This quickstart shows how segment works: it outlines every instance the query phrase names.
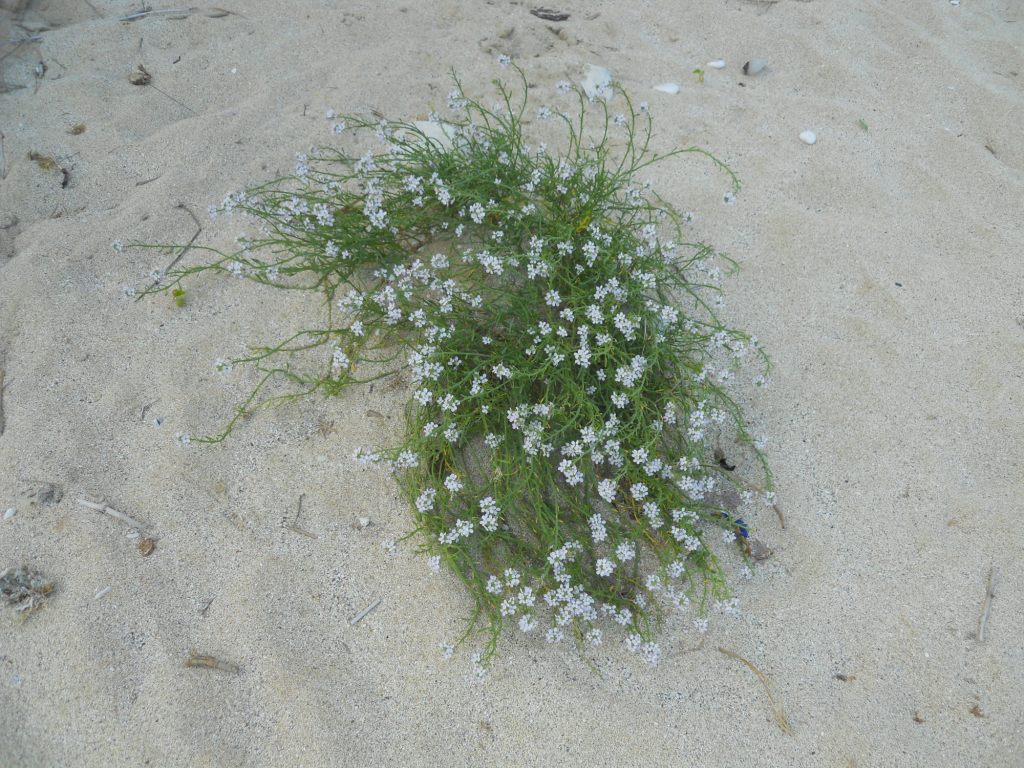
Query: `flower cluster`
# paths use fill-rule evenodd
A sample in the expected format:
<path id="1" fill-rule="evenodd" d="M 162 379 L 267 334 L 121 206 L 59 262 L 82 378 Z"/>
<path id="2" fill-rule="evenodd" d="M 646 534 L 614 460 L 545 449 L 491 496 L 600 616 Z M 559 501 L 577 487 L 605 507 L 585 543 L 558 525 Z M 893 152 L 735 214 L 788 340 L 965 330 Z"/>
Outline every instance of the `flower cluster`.
<path id="1" fill-rule="evenodd" d="M 525 142 L 523 120 L 529 95 L 524 77 L 521 102 L 499 82 L 500 104 L 487 109 L 458 87 L 447 100 L 452 114 L 413 124 L 329 113 L 334 129 L 353 149 L 321 148 L 302 154 L 293 177 L 229 197 L 223 210 L 250 216 L 260 234 L 212 263 L 173 270 L 155 290 L 169 290 L 203 269 L 238 274 L 276 288 L 308 287 L 324 294 L 330 311 L 323 328 L 301 330 L 285 342 L 218 365 L 226 370 L 248 362 L 266 374 L 240 414 L 260 403 L 264 388 L 281 379 L 298 386 L 298 394 L 336 394 L 355 384 L 406 371 L 412 382 L 407 434 L 402 445 L 358 452 L 360 460 L 392 471 L 410 498 L 418 540 L 434 572 L 445 566 L 458 574 L 475 600 L 474 624 L 488 637 L 483 660 L 493 654 L 502 626 L 597 645 L 615 628 L 625 645 L 653 663 L 660 655 L 653 628 L 661 606 L 729 598 L 707 531 L 734 533 L 741 524 L 715 495 L 723 483 L 735 482 L 713 459 L 711 442 L 720 429 L 753 445 L 739 409 L 724 387 L 740 359 L 764 358 L 756 342 L 717 318 L 716 253 L 705 244 L 683 245 L 685 219 L 636 178 L 654 159 L 704 151 L 693 148 L 652 156 L 650 116 L 617 90 L 627 109 L 614 118 L 569 85 L 551 97 L 575 102 L 575 116 L 558 104 L 540 107 L 548 127 L 560 123 L 569 137 L 561 153 Z M 324 360 L 305 369 L 298 363 L 323 350 Z M 596 109 L 604 118 L 592 132 L 585 120 Z M 764 469 L 767 486 L 771 478 L 759 448 L 751 447 Z M 369 139 L 381 144 L 376 152 L 360 144 Z"/>

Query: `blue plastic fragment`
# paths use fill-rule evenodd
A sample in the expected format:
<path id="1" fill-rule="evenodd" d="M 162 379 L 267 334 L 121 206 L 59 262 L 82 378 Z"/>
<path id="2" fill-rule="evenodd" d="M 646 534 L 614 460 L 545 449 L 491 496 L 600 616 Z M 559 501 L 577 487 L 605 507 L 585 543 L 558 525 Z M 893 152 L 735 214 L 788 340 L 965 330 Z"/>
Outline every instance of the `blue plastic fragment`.
<path id="1" fill-rule="evenodd" d="M 734 526 L 734 531 L 740 535 L 741 537 L 745 539 L 749 538 L 749 531 L 747 525 L 743 519 L 738 517 L 734 518 L 730 517 L 726 512 L 719 512 L 720 516 L 731 520 Z"/>

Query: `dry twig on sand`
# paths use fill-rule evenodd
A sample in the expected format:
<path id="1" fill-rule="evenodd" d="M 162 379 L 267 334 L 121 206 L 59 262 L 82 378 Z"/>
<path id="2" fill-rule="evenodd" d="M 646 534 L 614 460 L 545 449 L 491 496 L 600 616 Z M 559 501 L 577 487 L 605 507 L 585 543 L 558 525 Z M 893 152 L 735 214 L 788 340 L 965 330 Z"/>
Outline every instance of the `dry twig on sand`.
<path id="1" fill-rule="evenodd" d="M 213 656 L 199 654 L 193 649 L 182 665 L 187 668 L 194 668 L 213 669 L 238 674 L 241 668 L 236 665 L 217 658 Z"/>
<path id="2" fill-rule="evenodd" d="M 164 268 L 163 273 L 166 273 L 174 267 L 188 251 L 201 233 L 202 227 L 198 219 L 190 209 L 183 203 L 179 202 L 175 207 L 184 210 L 192 219 L 196 225 L 197 229 L 187 244 L 168 265 Z M 146 291 L 150 290 L 158 285 L 159 281 L 154 281 Z M 140 301 L 146 292 L 142 292 L 135 298 L 136 302 Z"/>
<path id="3" fill-rule="evenodd" d="M 377 599 L 361 611 L 354 617 L 350 621 L 350 625 L 354 626 L 380 605 L 382 599 Z"/>
<path id="4" fill-rule="evenodd" d="M 764 687 L 774 714 L 775 719 L 780 728 L 788 735 L 793 735 L 793 730 L 781 706 L 776 700 L 772 693 L 767 676 L 761 671 L 751 662 L 733 651 L 722 647 L 718 647 L 719 651 L 729 657 L 741 661 L 756 674 Z"/>
<path id="5" fill-rule="evenodd" d="M 83 499 L 79 499 L 77 504 L 104 513 L 132 527 L 141 530 L 145 530 L 147 526 L 131 517 L 109 506 L 88 501 Z"/>
<path id="6" fill-rule="evenodd" d="M 977 636 L 978 642 L 984 642 L 993 598 L 995 597 L 994 582 L 995 569 L 991 566 L 988 576 L 985 595 L 983 602 L 982 609 Z"/>

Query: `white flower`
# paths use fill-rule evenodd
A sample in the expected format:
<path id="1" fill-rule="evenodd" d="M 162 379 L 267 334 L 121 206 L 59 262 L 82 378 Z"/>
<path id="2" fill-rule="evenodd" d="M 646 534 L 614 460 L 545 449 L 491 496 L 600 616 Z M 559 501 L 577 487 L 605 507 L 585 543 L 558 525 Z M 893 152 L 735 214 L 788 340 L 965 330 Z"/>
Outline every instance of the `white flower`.
<path id="1" fill-rule="evenodd" d="M 634 483 L 631 488 L 631 494 L 637 501 L 641 501 L 647 497 L 649 492 L 647 486 L 642 483 Z"/>
<path id="2" fill-rule="evenodd" d="M 596 543 L 599 543 L 605 541 L 607 537 L 607 532 L 604 519 L 600 514 L 595 514 L 588 519 L 591 530 L 592 537 Z"/>
<path id="3" fill-rule="evenodd" d="M 646 642 L 641 649 L 641 656 L 645 662 L 652 666 L 657 664 L 660 658 L 661 652 L 660 647 L 657 643 L 651 642 Z"/>
<path id="4" fill-rule="evenodd" d="M 428 566 L 432 573 L 437 574 L 440 572 L 440 556 L 435 555 L 428 558 Z"/>
<path id="5" fill-rule="evenodd" d="M 504 68 L 507 68 L 511 63 L 511 57 L 505 54 L 500 54 L 497 59 L 498 63 Z"/>
<path id="6" fill-rule="evenodd" d="M 615 499 L 617 491 L 616 483 L 610 479 L 603 479 L 598 484 L 598 492 L 602 499 L 609 503 L 613 503 Z"/>
<path id="7" fill-rule="evenodd" d="M 488 496 L 480 501 L 481 517 L 481 526 L 485 531 L 493 532 L 497 530 L 497 522 L 500 509 L 495 501 L 492 497 Z"/>
<path id="8" fill-rule="evenodd" d="M 616 549 L 616 555 L 620 561 L 627 562 L 634 559 L 636 552 L 634 544 L 627 542 L 622 542 Z"/>
<path id="9" fill-rule="evenodd" d="M 606 558 L 599 558 L 595 564 L 595 571 L 598 576 L 606 577 L 611 575 L 616 565 L 610 560 Z"/>
<path id="10" fill-rule="evenodd" d="M 446 478 L 444 482 L 445 487 L 452 493 L 458 493 L 463 488 L 463 484 L 456 474 L 449 474 Z"/>
<path id="11" fill-rule="evenodd" d="M 421 492 L 415 503 L 418 511 L 422 514 L 425 514 L 433 510 L 437 491 L 431 487 Z"/>
<path id="12" fill-rule="evenodd" d="M 584 476 L 580 469 L 569 459 L 565 459 L 559 463 L 559 470 L 563 475 L 566 483 L 570 486 L 577 486 L 583 482 Z"/>

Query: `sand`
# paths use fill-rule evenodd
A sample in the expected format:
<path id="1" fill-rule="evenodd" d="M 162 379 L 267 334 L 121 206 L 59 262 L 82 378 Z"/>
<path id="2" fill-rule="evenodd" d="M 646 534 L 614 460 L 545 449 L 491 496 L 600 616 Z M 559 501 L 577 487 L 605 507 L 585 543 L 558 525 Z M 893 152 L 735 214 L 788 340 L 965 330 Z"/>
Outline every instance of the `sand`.
<path id="1" fill-rule="evenodd" d="M 776 766 L 1017 766 L 1024 764 L 1024 578 L 1021 574 L 1024 435 L 1024 140 L 1024 15 L 1012 2 L 863 2 L 563 3 L 569 21 L 544 23 L 519 2 L 348 3 L 222 0 L 232 15 L 153 16 L 120 24 L 132 2 L 2 2 L 2 80 L 16 88 L 0 95 L 0 364 L 6 376 L 0 444 L 0 509 L 17 509 L 0 527 L 0 567 L 29 564 L 58 585 L 46 607 L 21 624 L 11 609 L 0 611 L 0 766 L 639 765 Z M 662 148 L 700 143 L 733 164 L 745 183 L 736 205 L 723 205 L 724 179 L 696 160 L 663 167 L 651 176 L 672 202 L 696 213 L 695 232 L 737 258 L 745 268 L 728 282 L 728 319 L 761 338 L 776 366 L 768 391 L 740 393 L 776 470 L 785 530 L 769 509 L 749 521 L 774 555 L 737 587 L 741 617 L 715 616 L 705 640 L 670 626 L 663 661 L 652 670 L 615 645 L 601 649 L 595 673 L 573 650 L 509 636 L 489 677 L 474 678 L 467 651 L 445 660 L 438 644 L 455 639 L 470 606 L 454 579 L 433 577 L 408 546 L 388 555 L 381 544 L 407 531 L 409 516 L 390 478 L 358 469 L 348 458 L 359 445 L 383 445 L 399 434 L 405 390 L 379 388 L 262 414 L 220 447 L 182 449 L 174 434 L 216 430 L 252 379 L 216 374 L 212 361 L 277 335 L 314 307 L 228 279 L 195 281 L 185 311 L 163 298 L 136 303 L 122 293 L 167 261 L 160 253 L 115 253 L 113 240 L 187 241 L 202 222 L 198 243 L 229 245 L 237 230 L 204 214 L 227 193 L 291 168 L 294 153 L 330 139 L 325 109 L 417 116 L 443 104 L 450 67 L 473 89 L 485 89 L 501 51 L 517 57 L 539 92 L 600 63 L 653 108 Z M 76 504 L 79 498 L 103 501 L 145 523 L 157 547 L 143 558 L 124 523 Z M 780 730 L 757 675 L 717 647 L 742 654 L 766 674 L 794 732 Z M 182 667 L 192 649 L 238 666 L 239 673 Z M 989 571 L 996 577 L 983 640 L 977 635 Z M 55 156 L 70 176 L 41 168 L 27 153 Z M 739 70 L 753 56 L 770 62 L 756 78 Z M 150 87 L 127 82 L 138 63 L 152 74 Z M 316 539 L 287 528 L 304 493 L 301 526 Z M 677 96 L 652 91 L 663 81 L 682 85 Z M 349 619 L 379 598 L 379 606 L 353 627 Z M 60 501 L 39 493 L 42 482 L 59 485 Z M 5 41 L 31 34 L 42 41 L 15 47 Z"/>

